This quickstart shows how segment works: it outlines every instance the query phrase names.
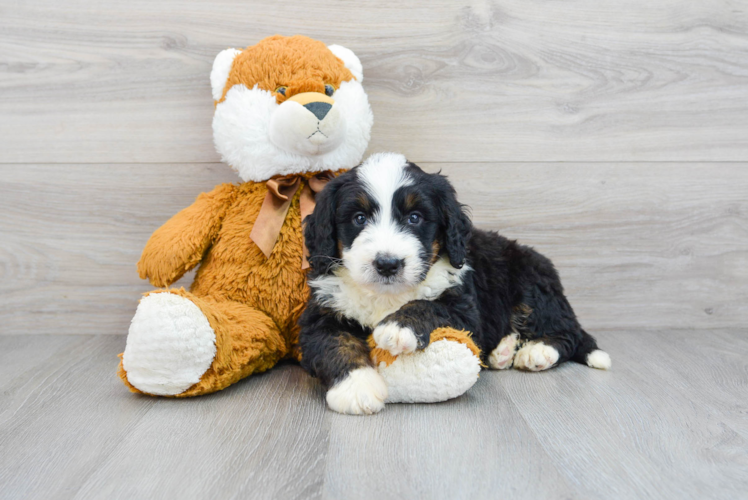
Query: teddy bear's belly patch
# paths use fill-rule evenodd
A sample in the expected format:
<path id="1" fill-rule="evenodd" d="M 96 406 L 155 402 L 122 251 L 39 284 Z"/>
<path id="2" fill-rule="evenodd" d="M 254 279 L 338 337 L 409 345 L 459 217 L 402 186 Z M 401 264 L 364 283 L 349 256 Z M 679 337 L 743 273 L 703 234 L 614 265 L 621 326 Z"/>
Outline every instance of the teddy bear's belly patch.
<path id="1" fill-rule="evenodd" d="M 301 267 L 301 249 L 298 243 L 289 241 L 281 236 L 270 258 L 266 258 L 251 242 L 234 242 L 221 238 L 204 259 L 191 288 L 191 292 L 199 296 L 209 296 L 217 300 L 230 300 L 248 305 L 268 314 L 281 329 L 294 323 L 308 298 L 308 289 L 306 283 L 306 273 Z M 243 246 L 242 250 L 237 250 L 237 246 Z"/>

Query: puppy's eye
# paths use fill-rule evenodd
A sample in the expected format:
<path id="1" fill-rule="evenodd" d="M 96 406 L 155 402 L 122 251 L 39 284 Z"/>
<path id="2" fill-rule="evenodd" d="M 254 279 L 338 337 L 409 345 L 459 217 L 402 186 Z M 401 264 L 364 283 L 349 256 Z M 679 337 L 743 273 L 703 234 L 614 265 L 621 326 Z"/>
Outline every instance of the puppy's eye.
<path id="1" fill-rule="evenodd" d="M 276 90 L 275 92 L 280 94 L 284 96 L 286 95 L 287 87 L 288 86 L 279 86 Z"/>
<path id="2" fill-rule="evenodd" d="M 353 222 L 357 225 L 362 226 L 366 224 L 367 220 L 366 216 L 362 213 L 357 213 L 353 218 Z"/>
<path id="3" fill-rule="evenodd" d="M 407 219 L 408 224 L 415 225 L 419 224 L 422 220 L 422 216 L 418 212 L 414 212 L 410 214 L 409 215 Z"/>
<path id="4" fill-rule="evenodd" d="M 330 84 L 326 84 L 325 87 L 325 94 L 328 96 L 332 96 L 335 91 L 335 87 L 334 86 Z"/>

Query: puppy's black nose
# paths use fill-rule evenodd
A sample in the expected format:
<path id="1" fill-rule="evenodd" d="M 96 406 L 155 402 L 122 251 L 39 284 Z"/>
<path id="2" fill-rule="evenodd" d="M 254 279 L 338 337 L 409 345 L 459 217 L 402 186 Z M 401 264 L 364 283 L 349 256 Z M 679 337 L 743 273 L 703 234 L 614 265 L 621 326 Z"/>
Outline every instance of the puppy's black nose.
<path id="1" fill-rule="evenodd" d="M 323 102 L 311 102 L 304 105 L 304 107 L 314 114 L 318 120 L 322 120 L 328 113 L 332 106 L 331 104 Z"/>
<path id="2" fill-rule="evenodd" d="M 404 265 L 404 261 L 387 255 L 382 256 L 377 256 L 374 261 L 374 265 L 378 273 L 379 274 L 384 277 L 389 277 L 397 274 Z"/>

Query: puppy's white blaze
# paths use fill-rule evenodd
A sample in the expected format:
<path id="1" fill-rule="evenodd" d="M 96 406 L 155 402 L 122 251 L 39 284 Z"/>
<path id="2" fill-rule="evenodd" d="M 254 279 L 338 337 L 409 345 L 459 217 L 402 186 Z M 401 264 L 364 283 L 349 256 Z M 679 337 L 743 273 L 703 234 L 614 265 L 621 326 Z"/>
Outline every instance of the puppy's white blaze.
<path id="1" fill-rule="evenodd" d="M 357 170 L 357 175 L 364 185 L 367 191 L 379 204 L 385 219 L 390 216 L 394 192 L 400 187 L 412 185 L 413 181 L 407 174 L 405 170 L 407 160 L 404 155 L 396 153 L 378 153 L 369 157 Z"/>
<path id="2" fill-rule="evenodd" d="M 417 339 L 414 333 L 410 328 L 401 326 L 394 322 L 389 322 L 375 328 L 373 332 L 373 338 L 378 347 L 386 350 L 394 356 L 404 353 L 411 353 L 417 348 Z"/>
<path id="3" fill-rule="evenodd" d="M 611 358 L 607 352 L 597 349 L 588 354 L 586 361 L 588 366 L 594 368 L 604 370 L 608 370 L 611 368 L 612 364 Z"/>
<path id="4" fill-rule="evenodd" d="M 415 236 L 401 228 L 398 221 L 394 220 L 393 203 L 393 195 L 399 188 L 413 184 L 413 179 L 408 176 L 406 170 L 407 160 L 403 155 L 392 153 L 380 153 L 371 156 L 357 171 L 357 175 L 368 194 L 377 204 L 378 208 L 365 228 L 358 236 L 349 249 L 344 250 L 342 257 L 346 267 L 351 270 L 352 276 L 358 283 L 375 285 L 380 293 L 396 293 L 403 287 L 410 287 L 415 285 L 422 274 L 424 265 L 419 256 L 422 246 Z M 395 279 L 394 283 L 384 284 L 373 266 L 373 262 L 378 254 L 385 254 L 404 261 L 403 269 Z"/>
<path id="5" fill-rule="evenodd" d="M 388 395 L 387 385 L 383 378 L 373 367 L 363 367 L 352 371 L 340 382 L 334 385 L 327 393 L 326 399 L 329 407 L 336 412 L 347 414 L 371 414 L 381 411 L 384 407 L 384 402 Z"/>
<path id="6" fill-rule="evenodd" d="M 447 289 L 461 284 L 465 273 L 471 270 L 467 265 L 460 269 L 453 268 L 446 257 L 438 260 L 431 268 L 422 282 L 397 293 L 383 294 L 373 289 L 361 286 L 352 276 L 351 272 L 346 267 L 340 267 L 331 275 L 320 277 L 309 282 L 319 303 L 332 309 L 342 316 L 353 319 L 365 326 L 376 327 L 384 318 L 412 300 L 435 300 Z"/>

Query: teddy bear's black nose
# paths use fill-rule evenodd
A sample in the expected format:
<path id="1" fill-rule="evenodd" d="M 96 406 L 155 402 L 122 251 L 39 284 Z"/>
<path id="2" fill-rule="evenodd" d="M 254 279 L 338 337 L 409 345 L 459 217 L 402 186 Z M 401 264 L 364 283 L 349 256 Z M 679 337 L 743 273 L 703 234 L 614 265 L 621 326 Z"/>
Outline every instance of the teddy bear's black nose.
<path id="1" fill-rule="evenodd" d="M 323 120 L 328 113 L 332 106 L 331 104 L 323 102 L 311 102 L 303 106 L 316 116 L 318 120 Z"/>

